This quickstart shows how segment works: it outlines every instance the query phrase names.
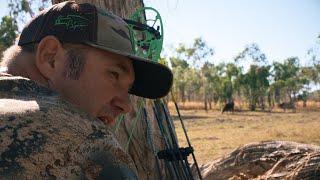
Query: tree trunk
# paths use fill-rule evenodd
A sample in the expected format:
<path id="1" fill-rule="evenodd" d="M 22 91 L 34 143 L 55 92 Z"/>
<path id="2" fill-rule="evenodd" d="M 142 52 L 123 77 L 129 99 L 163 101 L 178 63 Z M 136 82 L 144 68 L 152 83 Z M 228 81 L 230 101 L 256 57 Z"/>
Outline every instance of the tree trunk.
<path id="1" fill-rule="evenodd" d="M 287 95 L 289 98 L 289 103 L 292 103 L 293 101 L 291 96 L 292 92 L 289 90 L 287 91 Z"/>
<path id="2" fill-rule="evenodd" d="M 157 126 L 157 122 L 154 116 L 151 102 L 135 96 L 131 96 L 133 110 L 120 122 L 118 118 L 117 126 L 113 127 L 115 136 L 123 147 L 130 155 L 134 162 L 138 172 L 138 179 L 161 179 L 168 179 L 169 176 L 163 162 L 160 162 L 160 172 L 157 171 L 155 154 L 153 150 L 154 147 L 155 152 L 164 149 L 164 144 Z M 128 18 L 138 7 L 144 7 L 143 0 L 76 0 L 77 3 L 90 3 L 94 4 L 98 7 L 105 9 L 123 18 Z M 138 106 L 138 102 L 142 101 L 145 101 L 145 107 L 148 116 L 147 118 L 143 116 Z M 53 5 L 66 0 L 52 0 Z M 151 138 L 154 143 L 149 143 Z"/>
<path id="3" fill-rule="evenodd" d="M 209 108 L 211 111 L 212 107 L 212 99 L 210 95 L 209 102 Z"/>
<path id="4" fill-rule="evenodd" d="M 251 96 L 250 104 L 249 107 L 250 105 L 250 110 L 253 111 L 255 111 L 256 107 L 256 98 L 254 94 L 252 95 Z"/>
<path id="5" fill-rule="evenodd" d="M 188 94 L 187 97 L 189 103 L 191 100 L 191 91 L 188 91 Z"/>
<path id="6" fill-rule="evenodd" d="M 268 142 L 253 143 L 240 147 L 222 158 L 204 165 L 200 167 L 203 177 L 203 179 L 207 180 L 216 179 L 214 180 L 235 179 L 319 179 L 320 173 L 319 165 L 320 163 L 320 148 L 319 146 L 282 141 L 266 141 Z M 193 168 L 193 172 L 195 172 L 195 168 Z"/>
<path id="7" fill-rule="evenodd" d="M 275 89 L 274 96 L 275 101 L 278 105 L 280 102 L 280 98 L 281 100 L 280 93 L 280 89 L 276 88 L 278 89 Z"/>
<path id="8" fill-rule="evenodd" d="M 208 105 L 207 94 L 208 93 L 204 92 L 204 105 L 206 112 L 208 109 Z"/>
<path id="9" fill-rule="evenodd" d="M 267 98 L 268 100 L 269 109 L 272 109 L 274 106 L 274 102 L 272 97 L 272 93 L 269 91 L 271 90 L 269 90 Z"/>
<path id="10" fill-rule="evenodd" d="M 265 110 L 265 107 L 264 96 L 260 96 L 260 102 L 262 111 L 263 110 Z"/>
<path id="11" fill-rule="evenodd" d="M 181 99 L 181 100 L 184 104 L 185 100 L 185 86 L 183 85 L 184 86 L 180 86 L 180 88 L 179 88 L 181 96 L 180 95 Z"/>

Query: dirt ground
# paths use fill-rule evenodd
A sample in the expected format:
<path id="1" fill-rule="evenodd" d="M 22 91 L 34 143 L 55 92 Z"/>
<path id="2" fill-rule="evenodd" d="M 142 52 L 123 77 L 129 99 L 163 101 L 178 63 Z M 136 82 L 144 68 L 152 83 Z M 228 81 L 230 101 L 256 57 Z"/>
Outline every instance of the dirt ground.
<path id="1" fill-rule="evenodd" d="M 254 112 L 246 111 L 221 114 L 218 110 L 205 112 L 204 110 L 181 110 L 185 125 L 187 129 L 190 140 L 195 150 L 195 154 L 198 162 L 200 164 L 206 163 L 218 158 L 240 146 L 248 143 L 269 140 L 286 140 L 304 143 L 320 145 L 320 111 L 299 109 L 295 112 L 290 111 L 284 112 L 280 110 L 273 112 Z M 174 122 L 180 144 L 183 147 L 187 146 L 184 134 L 177 116 L 174 110 L 170 111 L 174 118 Z"/>

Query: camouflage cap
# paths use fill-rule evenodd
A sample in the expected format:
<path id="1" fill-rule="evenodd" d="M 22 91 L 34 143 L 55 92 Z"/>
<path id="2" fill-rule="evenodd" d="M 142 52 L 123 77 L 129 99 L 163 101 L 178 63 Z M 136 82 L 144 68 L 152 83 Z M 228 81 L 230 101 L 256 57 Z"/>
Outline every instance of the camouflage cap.
<path id="1" fill-rule="evenodd" d="M 167 95 L 172 85 L 173 77 L 171 70 L 167 67 L 163 65 L 134 55 L 130 36 L 128 26 L 123 19 L 113 14 L 88 3 L 82 4 L 77 4 L 74 2 L 64 2 L 54 5 L 48 9 L 43 11 L 29 22 L 23 30 L 18 43 L 19 46 L 40 42 L 42 38 L 49 35 L 53 35 L 58 38 L 61 42 L 70 43 L 80 43 L 121 55 L 128 57 L 133 60 L 132 61 L 135 73 L 135 81 L 129 93 L 139 96 L 153 99 L 162 97 Z"/>

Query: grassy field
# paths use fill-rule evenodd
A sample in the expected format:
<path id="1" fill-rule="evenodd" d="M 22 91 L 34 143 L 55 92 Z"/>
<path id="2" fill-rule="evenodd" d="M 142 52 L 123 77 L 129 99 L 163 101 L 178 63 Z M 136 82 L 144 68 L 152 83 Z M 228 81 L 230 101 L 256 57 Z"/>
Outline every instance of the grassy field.
<path id="1" fill-rule="evenodd" d="M 195 151 L 196 156 L 199 164 L 206 163 L 218 158 L 240 146 L 248 143 L 269 140 L 285 140 L 298 142 L 315 144 L 320 145 L 320 111 L 299 109 L 295 112 L 290 111 L 285 112 L 278 110 L 275 112 L 254 112 L 246 111 L 222 114 L 218 110 L 205 112 L 204 110 L 181 110 L 185 125 L 187 128 L 188 134 Z M 171 109 L 171 113 L 174 117 L 177 134 L 181 146 L 186 146 L 186 142 L 181 125 L 176 115 L 175 111 Z"/>

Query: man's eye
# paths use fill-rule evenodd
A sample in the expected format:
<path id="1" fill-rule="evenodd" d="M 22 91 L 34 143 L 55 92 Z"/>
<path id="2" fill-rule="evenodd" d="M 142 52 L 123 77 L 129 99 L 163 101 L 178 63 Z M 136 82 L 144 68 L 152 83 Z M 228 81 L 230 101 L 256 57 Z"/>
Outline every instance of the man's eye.
<path id="1" fill-rule="evenodd" d="M 109 71 L 109 72 L 113 78 L 118 79 L 119 79 L 119 73 L 114 71 Z"/>

